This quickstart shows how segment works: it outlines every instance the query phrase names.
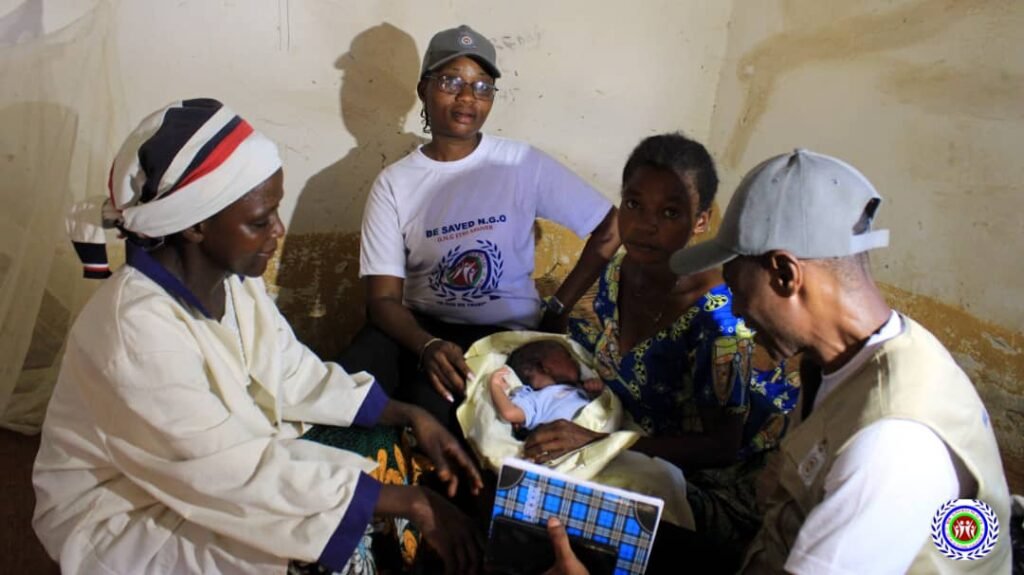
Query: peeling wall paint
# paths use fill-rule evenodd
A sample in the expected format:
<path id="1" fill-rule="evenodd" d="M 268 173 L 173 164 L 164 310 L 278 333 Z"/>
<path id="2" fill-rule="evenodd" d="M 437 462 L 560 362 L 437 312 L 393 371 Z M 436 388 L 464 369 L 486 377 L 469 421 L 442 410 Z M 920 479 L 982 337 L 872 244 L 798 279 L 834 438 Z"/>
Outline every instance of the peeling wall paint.
<path id="1" fill-rule="evenodd" d="M 542 296 L 552 295 L 578 260 L 583 247 L 584 242 L 567 229 L 546 220 L 539 220 L 535 226 L 536 253 L 535 260 L 534 278 Z"/>
<path id="2" fill-rule="evenodd" d="M 297 336 L 324 359 L 336 359 L 364 322 L 364 289 L 358 277 L 359 261 L 359 233 L 323 233 L 289 234 L 265 277 L 279 307 L 290 323 Z"/>
<path id="3" fill-rule="evenodd" d="M 1024 491 L 1024 418 L 1024 334 L 980 320 L 963 310 L 928 297 L 914 294 L 890 285 L 881 284 L 891 306 L 916 320 L 933 333 L 948 349 L 973 382 L 990 413 L 1003 457 L 1012 492 Z"/>

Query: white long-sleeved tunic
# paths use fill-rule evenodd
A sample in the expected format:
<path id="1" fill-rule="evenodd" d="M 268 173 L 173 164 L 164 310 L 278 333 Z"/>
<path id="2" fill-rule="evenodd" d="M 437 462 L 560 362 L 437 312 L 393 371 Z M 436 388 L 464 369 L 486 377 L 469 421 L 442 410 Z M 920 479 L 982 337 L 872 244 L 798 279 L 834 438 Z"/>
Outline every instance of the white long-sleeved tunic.
<path id="1" fill-rule="evenodd" d="M 354 453 L 298 439 L 309 423 L 373 426 L 389 399 L 367 373 L 348 374 L 336 364 L 323 362 L 297 340 L 259 279 L 227 279 L 228 310 L 223 321 L 210 318 L 192 294 L 145 252 L 132 250 L 128 264 L 108 279 L 84 308 L 71 331 L 58 382 L 47 413 L 33 476 L 37 500 L 33 526 L 50 555 L 59 560 L 64 573 L 284 573 L 290 558 L 343 567 L 372 516 L 381 486 L 367 474 L 374 464 Z"/>

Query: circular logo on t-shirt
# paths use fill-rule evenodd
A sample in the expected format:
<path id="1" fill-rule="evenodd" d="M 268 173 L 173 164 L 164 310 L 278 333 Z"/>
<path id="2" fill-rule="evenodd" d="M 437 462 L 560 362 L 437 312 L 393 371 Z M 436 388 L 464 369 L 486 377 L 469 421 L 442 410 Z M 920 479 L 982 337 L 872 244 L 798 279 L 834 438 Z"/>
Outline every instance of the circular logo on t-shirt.
<path id="1" fill-rule="evenodd" d="M 957 499 L 949 501 L 940 507 L 933 518 L 932 525 L 932 540 L 940 552 L 947 557 L 957 560 L 973 560 L 982 558 L 992 551 L 998 539 L 999 531 L 998 519 L 991 507 L 982 501 L 975 499 Z"/>
<path id="2" fill-rule="evenodd" d="M 478 287 L 483 279 L 487 277 L 490 264 L 486 253 L 481 250 L 469 250 L 458 255 L 455 262 L 444 272 L 444 283 L 452 289 L 459 290 L 469 290 Z"/>
<path id="3" fill-rule="evenodd" d="M 497 288 L 503 273 L 503 257 L 497 246 L 492 242 L 484 240 L 476 240 L 476 246 L 463 250 L 461 245 L 454 247 L 441 259 L 429 278 L 429 286 L 444 304 L 455 305 L 463 304 L 478 305 L 501 297 L 493 293 Z"/>

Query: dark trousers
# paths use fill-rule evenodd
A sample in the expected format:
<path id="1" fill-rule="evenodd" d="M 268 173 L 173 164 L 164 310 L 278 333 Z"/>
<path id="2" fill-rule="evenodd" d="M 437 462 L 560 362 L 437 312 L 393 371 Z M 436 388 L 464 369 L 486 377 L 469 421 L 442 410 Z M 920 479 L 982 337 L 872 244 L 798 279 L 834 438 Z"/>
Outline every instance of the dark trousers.
<path id="1" fill-rule="evenodd" d="M 419 369 L 417 353 L 402 347 L 399 343 L 368 322 L 355 337 L 350 345 L 341 355 L 338 361 L 349 373 L 365 371 L 373 375 L 390 397 L 422 407 L 432 414 L 459 438 L 463 435 L 454 414 L 462 398 L 456 397 L 455 403 L 450 403 L 435 391 L 425 371 Z M 457 344 L 465 351 L 476 341 L 494 333 L 508 330 L 499 326 L 450 324 L 419 314 L 414 314 L 420 325 L 434 336 Z"/>
<path id="2" fill-rule="evenodd" d="M 683 573 L 687 574 L 714 575 L 731 575 L 740 568 L 743 556 L 725 548 L 697 533 L 663 521 L 659 525 L 646 572 L 649 575 L 674 575 Z"/>

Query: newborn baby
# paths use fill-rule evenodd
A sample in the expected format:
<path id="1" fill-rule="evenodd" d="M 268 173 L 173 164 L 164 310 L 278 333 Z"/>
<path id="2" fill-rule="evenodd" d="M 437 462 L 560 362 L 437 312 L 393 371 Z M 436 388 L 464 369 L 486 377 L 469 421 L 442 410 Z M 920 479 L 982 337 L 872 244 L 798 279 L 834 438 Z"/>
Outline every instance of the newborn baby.
<path id="1" fill-rule="evenodd" d="M 580 366 L 566 347 L 556 340 L 539 340 L 521 346 L 513 351 L 506 361 L 506 366 L 496 371 L 490 378 L 490 390 L 493 403 L 500 417 L 512 424 L 515 429 L 531 430 L 539 425 L 561 419 L 571 420 L 592 398 L 600 394 L 603 389 L 603 382 L 597 378 L 580 381 L 581 375 Z M 509 385 L 505 378 L 512 369 L 524 385 L 507 396 Z"/>

